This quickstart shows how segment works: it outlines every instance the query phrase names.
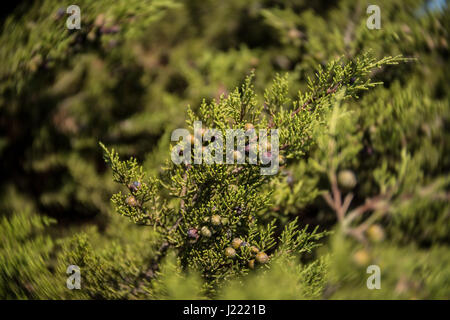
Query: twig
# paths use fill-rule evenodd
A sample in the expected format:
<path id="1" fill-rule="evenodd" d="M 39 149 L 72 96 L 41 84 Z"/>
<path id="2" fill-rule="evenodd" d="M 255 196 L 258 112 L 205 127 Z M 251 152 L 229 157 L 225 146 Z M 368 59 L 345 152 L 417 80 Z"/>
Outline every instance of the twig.
<path id="1" fill-rule="evenodd" d="M 170 245 L 166 235 L 166 239 L 163 241 L 158 250 L 158 254 L 156 258 L 150 265 L 143 273 L 144 279 L 138 282 L 136 286 L 132 289 L 131 293 L 136 296 L 144 283 L 144 280 L 145 279 L 150 279 L 154 277 L 157 270 L 161 261 L 165 256 L 165 254 Z M 183 198 L 187 192 L 187 188 L 185 184 L 182 188 L 180 195 L 181 200 L 180 201 L 180 207 L 181 215 L 177 219 L 173 225 L 168 229 L 167 234 L 168 235 L 178 227 L 183 219 L 186 212 L 185 206 L 185 202 Z M 187 174 L 185 173 L 183 177 L 184 182 L 186 183 L 187 180 Z"/>

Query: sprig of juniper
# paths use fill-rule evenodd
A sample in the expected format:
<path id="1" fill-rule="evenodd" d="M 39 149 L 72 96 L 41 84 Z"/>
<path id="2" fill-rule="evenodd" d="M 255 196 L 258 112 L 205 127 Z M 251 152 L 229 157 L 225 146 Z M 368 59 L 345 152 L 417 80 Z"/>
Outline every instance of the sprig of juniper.
<path id="1" fill-rule="evenodd" d="M 315 231 L 308 237 L 306 230 L 300 231 L 295 228 L 297 220 L 290 224 L 283 231 L 278 249 L 275 235 L 276 221 L 272 221 L 267 227 L 262 226 L 258 216 L 270 203 L 270 191 L 261 187 L 275 177 L 260 175 L 260 165 L 241 164 L 179 165 L 167 161 L 161 177 L 146 178 L 145 172 L 135 159 L 121 161 L 114 150 L 110 151 L 101 143 L 106 161 L 112 167 L 114 180 L 128 188 L 128 194 L 117 193 L 111 198 L 117 212 L 132 219 L 136 223 L 151 226 L 162 235 L 160 254 L 151 264 L 143 276 L 153 276 L 158 268 L 158 263 L 168 248 L 176 249 L 182 266 L 200 271 L 207 283 L 205 290 L 212 292 L 222 281 L 239 274 L 244 274 L 259 266 L 269 267 L 271 257 L 308 251 L 314 247 L 311 243 L 323 236 Z M 264 95 L 266 106 L 260 105 L 252 84 L 253 73 L 247 78 L 241 88 L 237 88 L 226 97 L 222 95 L 218 101 L 202 102 L 197 115 L 189 108 L 187 124 L 192 131 L 194 121 L 199 120 L 208 128 L 215 128 L 223 132 L 228 128 L 256 129 L 278 128 L 283 154 L 289 158 L 304 156 L 313 142 L 312 133 L 319 127 L 325 127 L 324 112 L 332 107 L 334 96 L 339 93 L 342 99 L 357 98 L 357 93 L 379 84 L 368 77 L 371 71 L 384 65 L 395 64 L 406 59 L 399 57 L 388 57 L 377 61 L 367 53 L 349 62 L 341 58 L 317 69 L 314 80 L 309 79 L 307 92 L 299 95 L 297 100 L 293 101 L 288 97 L 288 78 L 277 76 Z M 167 190 L 172 200 L 163 199 L 161 189 Z"/>

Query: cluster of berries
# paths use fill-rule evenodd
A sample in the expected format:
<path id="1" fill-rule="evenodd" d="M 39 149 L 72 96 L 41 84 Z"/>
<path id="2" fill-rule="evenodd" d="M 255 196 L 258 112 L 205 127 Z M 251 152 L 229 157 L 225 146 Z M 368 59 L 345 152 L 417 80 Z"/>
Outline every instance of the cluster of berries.
<path id="1" fill-rule="evenodd" d="M 132 193 L 136 193 L 142 187 L 142 183 L 138 181 L 135 181 L 127 186 Z M 126 198 L 126 202 L 128 206 L 133 207 L 139 206 L 139 202 L 138 201 L 134 195 L 131 195 Z"/>
<path id="2" fill-rule="evenodd" d="M 255 137 L 246 142 L 244 149 L 245 155 L 240 152 L 241 151 L 235 150 L 233 152 L 233 160 L 237 161 L 241 160 L 245 156 L 249 156 L 251 148 L 255 148 L 255 152 L 259 153 L 260 148 L 266 151 L 260 156 L 264 163 L 270 162 L 272 155 L 272 144 L 267 140 L 263 146 L 257 143 L 257 135 Z M 245 123 L 244 128 L 245 132 L 249 132 L 256 129 L 252 123 Z M 195 135 L 191 134 L 187 137 L 187 143 L 191 145 L 195 145 L 196 140 Z M 215 136 L 212 136 L 210 141 L 202 141 L 207 144 L 202 146 L 202 152 L 204 152 L 207 145 L 215 141 Z M 281 166 L 285 163 L 285 159 L 282 155 L 278 155 L 278 162 Z M 202 128 L 200 133 L 202 138 L 209 130 Z M 177 155 L 183 156 L 185 150 L 181 149 Z"/>
<path id="3" fill-rule="evenodd" d="M 266 141 L 262 149 L 267 151 L 265 151 L 261 156 L 264 162 L 269 162 L 272 156 L 272 146 L 270 142 Z M 249 151 L 250 153 L 251 144 L 256 143 L 256 140 L 251 139 L 245 146 L 245 152 L 248 157 Z M 253 124 L 251 123 L 246 123 L 244 127 L 244 131 L 248 132 L 255 129 Z M 285 163 L 285 158 L 280 154 L 278 157 L 278 161 L 281 166 Z M 257 154 L 258 153 L 261 146 L 258 144 L 255 145 L 256 149 Z"/>
<path id="4" fill-rule="evenodd" d="M 229 258 L 234 258 L 236 255 L 236 250 L 237 250 L 243 247 L 250 247 L 250 250 L 255 259 L 249 259 L 248 266 L 252 269 L 254 269 L 255 265 L 255 261 L 261 264 L 263 264 L 267 263 L 269 259 L 268 255 L 264 252 L 259 250 L 256 246 L 251 246 L 246 242 L 239 238 L 234 238 L 231 243 L 231 246 L 226 248 L 225 251 L 225 255 Z"/>
<path id="5" fill-rule="evenodd" d="M 210 238 L 212 236 L 212 232 L 210 228 L 207 226 L 202 226 L 199 231 L 197 228 L 189 228 L 187 232 L 188 239 L 189 238 L 190 238 L 192 242 L 195 242 L 199 239 L 200 235 L 206 238 Z M 214 227 L 219 227 L 220 225 L 224 225 L 228 224 L 228 219 L 224 218 L 217 214 L 214 214 L 210 217 L 205 218 L 204 222 L 208 222 Z M 215 210 L 215 208 L 212 209 Z"/>

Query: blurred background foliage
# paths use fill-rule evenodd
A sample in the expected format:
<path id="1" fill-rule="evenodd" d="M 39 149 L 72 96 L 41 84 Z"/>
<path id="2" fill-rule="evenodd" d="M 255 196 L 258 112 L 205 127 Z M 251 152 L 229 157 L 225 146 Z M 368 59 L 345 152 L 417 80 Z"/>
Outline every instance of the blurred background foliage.
<path id="1" fill-rule="evenodd" d="M 450 180 L 449 89 L 450 78 L 449 47 L 450 18 L 448 5 L 443 1 L 381 1 L 231 0 L 227 1 L 199 0 L 94 1 L 78 0 L 76 4 L 81 8 L 81 30 L 67 30 L 66 25 L 68 1 L 41 0 L 19 3 L 15 9 L 2 17 L 0 41 L 0 267 L 0 298 L 202 298 L 201 280 L 195 272 L 185 273 L 170 255 L 153 282 L 142 274 L 155 252 L 155 237 L 150 230 L 131 224 L 112 211 L 109 198 L 117 189 L 103 160 L 98 140 L 116 149 L 123 158 L 136 157 L 150 173 L 157 174 L 168 155 L 170 134 L 174 128 L 183 127 L 188 104 L 196 111 L 203 99 L 216 99 L 241 84 L 247 74 L 255 70 L 255 90 L 261 94 L 277 73 L 287 74 L 291 97 L 307 89 L 307 81 L 316 67 L 341 56 L 349 58 L 370 49 L 376 58 L 401 54 L 418 60 L 374 73 L 374 79 L 384 84 L 341 106 L 339 121 L 330 116 L 337 130 L 331 136 L 340 153 L 335 155 L 328 147 L 330 132 L 317 132 L 314 138 L 318 143 L 302 161 L 288 162 L 277 180 L 266 187 L 274 190 L 270 208 L 259 216 L 269 219 L 274 217 L 285 223 L 297 217 L 300 221 L 332 232 L 320 248 L 292 265 L 277 263 L 268 271 L 261 271 L 226 284 L 216 297 L 228 299 L 393 298 L 450 298 L 449 240 L 450 230 L 450 212 L 448 188 Z M 342 224 L 322 196 L 331 186 L 328 173 L 330 162 L 336 170 L 349 170 L 355 179 L 352 206 L 364 205 L 366 200 L 389 191 L 386 214 L 377 215 L 364 244 L 344 234 Z M 65 270 L 70 263 L 80 266 L 83 278 L 82 290 L 67 290 Z M 366 268 L 368 264 L 378 264 L 382 271 L 382 290 L 368 290 Z M 378 4 L 381 10 L 381 30 L 369 30 L 366 26 L 368 4 Z"/>

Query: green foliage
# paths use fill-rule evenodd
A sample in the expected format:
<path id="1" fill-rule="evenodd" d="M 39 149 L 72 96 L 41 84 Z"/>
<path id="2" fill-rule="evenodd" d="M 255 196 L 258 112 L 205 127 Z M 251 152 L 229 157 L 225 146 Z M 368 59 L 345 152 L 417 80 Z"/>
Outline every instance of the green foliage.
<path id="1" fill-rule="evenodd" d="M 261 175 L 259 170 L 262 165 L 239 164 L 231 165 L 225 164 L 197 165 L 168 163 L 160 181 L 156 178 L 146 179 L 142 169 L 134 158 L 122 162 L 114 150 L 110 151 L 101 143 L 105 156 L 105 160 L 112 167 L 114 180 L 130 189 L 127 194 L 117 193 L 111 199 L 118 213 L 131 218 L 134 222 L 149 225 L 160 232 L 164 239 L 161 248 L 172 247 L 179 249 L 182 266 L 200 272 L 206 281 L 207 290 L 213 292 L 221 281 L 240 274 L 246 274 L 256 261 L 264 265 L 266 258 L 258 259 L 258 254 L 265 255 L 275 250 L 275 238 L 276 220 L 271 221 L 265 228 L 258 221 L 258 214 L 269 204 L 261 186 L 272 179 L 274 175 Z M 217 127 L 224 135 L 227 128 L 243 128 L 246 123 L 255 123 L 256 130 L 273 125 L 280 128 L 280 139 L 282 146 L 288 146 L 286 153 L 289 158 L 305 154 L 305 140 L 322 125 L 321 117 L 331 106 L 330 100 L 342 86 L 347 94 L 340 94 L 342 99 L 354 96 L 358 89 L 365 89 L 374 85 L 370 80 L 351 81 L 353 76 L 364 77 L 374 68 L 387 64 L 395 64 L 403 58 L 385 58 L 377 62 L 366 54 L 347 65 L 336 62 L 330 63 L 325 70 L 319 67 L 315 83 L 311 80 L 308 93 L 299 96 L 299 100 L 292 103 L 293 107 L 288 105 L 286 78 L 277 77 L 270 89 L 266 90 L 265 95 L 269 109 L 266 116 L 262 114 L 262 108 L 257 106 L 257 97 L 250 82 L 253 75 L 246 79 L 240 90 L 236 89 L 228 97 L 209 103 L 203 102 L 198 117 L 190 110 L 187 124 L 193 129 L 194 120 L 201 120 L 207 128 Z M 295 229 L 298 220 L 294 220 L 281 235 L 280 244 L 273 256 L 289 255 L 294 252 L 310 251 L 314 246 L 309 241 L 321 239 L 322 233 L 307 235 L 305 229 L 301 232 Z M 179 199 L 179 205 L 173 206 L 161 200 L 158 191 L 165 188 L 172 197 Z M 305 133 L 301 143 L 296 132 Z M 213 223 L 213 216 L 219 217 L 218 223 Z M 331 124 L 330 131 L 333 135 L 335 124 Z M 242 244 L 233 245 L 237 238 Z M 338 114 L 338 108 L 332 114 Z"/>
<path id="2" fill-rule="evenodd" d="M 49 271 L 49 262 L 54 244 L 50 236 L 44 234 L 44 229 L 50 224 L 54 222 L 50 219 L 34 215 L 30 216 L 25 213 L 19 213 L 9 218 L 3 216 L 0 223 L 1 244 L 0 249 L 1 276 L 0 289 L 2 299 L 8 299 L 15 298 L 24 299 L 49 298 L 57 296 L 59 292 L 53 289 L 53 283 L 51 275 Z"/>
<path id="3" fill-rule="evenodd" d="M 249 300 L 256 299 L 260 300 L 285 299 L 291 300 L 306 299 L 315 299 L 320 297 L 326 282 L 327 266 L 326 259 L 320 259 L 308 265 L 297 264 L 292 261 L 287 261 L 283 258 L 273 263 L 272 269 L 265 271 L 259 270 L 259 271 L 246 277 L 241 280 L 236 280 L 232 282 L 224 288 L 222 293 L 219 297 L 222 299 L 228 299 L 232 300 L 236 299 Z"/>
<path id="4" fill-rule="evenodd" d="M 199 275 L 192 272 L 188 273 L 184 272 L 180 262 L 176 257 L 175 252 L 171 251 L 161 264 L 161 268 L 158 272 L 158 278 L 152 283 L 150 291 L 152 299 L 172 299 L 176 300 L 197 299 L 204 299 L 206 298 L 203 292 L 203 284 Z"/>
<path id="5" fill-rule="evenodd" d="M 21 5 L 0 22 L 0 178 L 0 297 L 10 299 L 174 299 L 207 298 L 243 299 L 398 298 L 448 299 L 449 181 L 450 154 L 449 133 L 449 8 L 430 9 L 424 0 L 380 1 L 382 29 L 370 31 L 366 26 L 368 1 L 301 1 L 232 0 L 220 3 L 212 0 L 81 1 L 81 30 L 67 30 L 65 8 L 72 3 L 42 0 Z M 171 131 L 186 125 L 191 131 L 194 120 L 202 120 L 203 126 L 222 130 L 253 124 L 256 129 L 279 129 L 281 154 L 285 160 L 276 176 L 260 176 L 260 165 L 175 165 L 168 161 Z M 73 264 L 81 266 L 82 290 L 68 290 L 66 268 Z M 382 290 L 368 290 L 366 267 L 371 264 L 380 265 Z M 253 246 L 266 254 L 258 264 Z M 235 238 L 247 244 L 230 250 Z M 188 237 L 194 228 L 199 237 Z"/>
<path id="6" fill-rule="evenodd" d="M 447 247 L 436 246 L 431 249 L 422 249 L 412 244 L 401 247 L 393 246 L 386 242 L 372 243 L 371 248 L 366 248 L 347 239 L 341 234 L 337 234 L 333 237 L 332 246 L 327 252 L 332 254 L 333 258 L 329 263 L 329 287 L 326 293 L 326 298 L 339 299 L 422 299 L 448 299 L 449 295 L 448 285 L 450 280 L 447 265 L 449 257 Z M 366 283 L 368 276 L 366 269 L 369 264 L 379 265 L 381 272 L 381 290 L 367 290 Z"/>

